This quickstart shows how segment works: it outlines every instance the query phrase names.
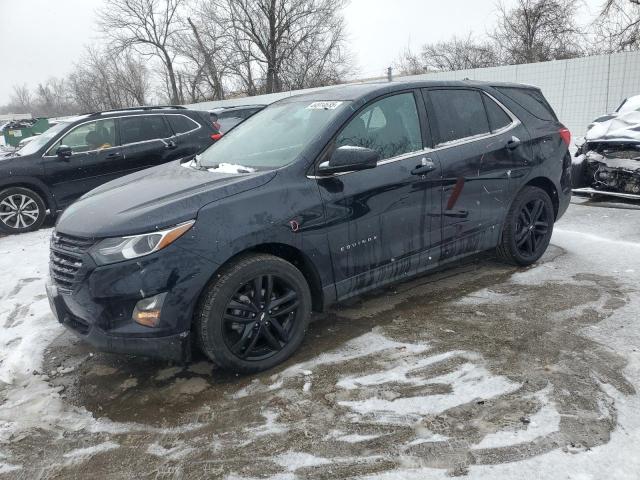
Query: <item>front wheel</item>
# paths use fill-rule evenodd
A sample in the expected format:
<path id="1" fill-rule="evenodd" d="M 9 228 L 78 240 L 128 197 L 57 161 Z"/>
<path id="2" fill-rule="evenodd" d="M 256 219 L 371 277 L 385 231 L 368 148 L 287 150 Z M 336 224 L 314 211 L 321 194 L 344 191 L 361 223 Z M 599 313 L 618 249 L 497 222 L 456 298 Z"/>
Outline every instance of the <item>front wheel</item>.
<path id="1" fill-rule="evenodd" d="M 222 368 L 241 373 L 254 373 L 268 369 L 282 362 L 291 356 L 302 342 L 308 325 L 311 309 L 311 295 L 305 278 L 295 266 L 279 257 L 263 254 L 256 254 L 239 258 L 223 269 L 214 281 L 205 289 L 194 319 L 197 340 L 203 353 Z"/>
<path id="2" fill-rule="evenodd" d="M 29 189 L 21 187 L 10 187 L 0 192 L 0 232 L 10 234 L 23 233 L 36 230 L 41 226 L 45 219 L 46 215 L 46 209 L 45 204 L 40 195 Z"/>
<path id="3" fill-rule="evenodd" d="M 498 256 L 507 262 L 522 266 L 527 266 L 536 262 L 545 252 L 552 236 L 555 217 L 553 205 L 549 196 L 544 190 L 531 186 L 527 186 L 519 193 L 512 205 L 505 220 L 501 242 L 497 249 Z"/>

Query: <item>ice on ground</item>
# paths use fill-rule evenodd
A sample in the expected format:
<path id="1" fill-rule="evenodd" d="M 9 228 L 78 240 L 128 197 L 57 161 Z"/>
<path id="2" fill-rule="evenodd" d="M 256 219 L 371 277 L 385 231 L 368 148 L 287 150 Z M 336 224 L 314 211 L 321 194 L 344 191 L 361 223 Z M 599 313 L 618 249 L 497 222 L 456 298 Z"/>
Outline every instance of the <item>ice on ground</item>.
<path id="1" fill-rule="evenodd" d="M 332 463 L 329 459 L 318 457 L 307 453 L 290 451 L 274 457 L 273 461 L 277 464 L 291 471 L 294 471 L 300 468 L 317 466 Z"/>
<path id="2" fill-rule="evenodd" d="M 173 461 L 179 460 L 185 457 L 193 452 L 194 448 L 186 446 L 182 442 L 178 445 L 170 448 L 166 448 L 157 443 L 153 443 L 147 448 L 146 453 L 161 458 Z"/>
<path id="3" fill-rule="evenodd" d="M 346 377 L 337 382 L 337 386 L 344 389 L 351 390 L 364 386 L 377 385 L 387 383 L 403 383 L 417 385 L 424 385 L 426 384 L 422 378 L 415 376 L 407 376 L 411 371 L 426 367 L 437 363 L 442 362 L 457 356 L 463 356 L 467 352 L 461 351 L 450 351 L 444 353 L 424 358 L 414 357 L 408 358 L 401 364 L 391 368 L 370 375 L 355 377 Z"/>
<path id="4" fill-rule="evenodd" d="M 322 353 L 316 357 L 308 361 L 300 363 L 286 369 L 281 375 L 284 377 L 293 376 L 297 374 L 307 375 L 308 372 L 321 365 L 340 363 L 354 359 L 385 351 L 391 351 L 390 358 L 410 354 L 416 354 L 424 352 L 430 348 L 428 344 L 418 344 L 399 342 L 390 339 L 384 336 L 378 328 L 374 328 L 371 332 L 367 333 L 348 342 L 341 347 L 330 352 Z"/>
<path id="5" fill-rule="evenodd" d="M 349 443 L 358 443 L 367 441 L 375 439 L 380 437 L 380 435 L 371 435 L 353 434 L 345 435 L 337 437 L 336 440 Z"/>
<path id="6" fill-rule="evenodd" d="M 533 441 L 537 438 L 546 436 L 559 431 L 560 425 L 561 417 L 554 404 L 550 399 L 551 388 L 549 386 L 544 389 L 536 393 L 536 397 L 542 406 L 536 413 L 529 418 L 529 422 L 526 428 L 505 430 L 496 432 L 485 436 L 482 441 L 473 447 L 474 449 L 495 448 L 510 446 Z"/>
<path id="7" fill-rule="evenodd" d="M 109 441 L 93 446 L 84 448 L 76 449 L 64 454 L 63 457 L 68 459 L 79 460 L 84 460 L 94 455 L 116 449 L 120 447 L 120 445 L 113 442 Z"/>
<path id="8" fill-rule="evenodd" d="M 350 408 L 361 415 L 380 412 L 390 412 L 397 415 L 434 415 L 457 406 L 481 399 L 485 400 L 510 393 L 518 389 L 521 385 L 513 382 L 504 377 L 493 375 L 483 367 L 472 363 L 465 363 L 453 372 L 424 381 L 423 385 L 436 384 L 446 384 L 451 386 L 452 393 L 399 398 L 391 400 L 375 397 L 364 400 L 339 402 L 340 405 Z"/>

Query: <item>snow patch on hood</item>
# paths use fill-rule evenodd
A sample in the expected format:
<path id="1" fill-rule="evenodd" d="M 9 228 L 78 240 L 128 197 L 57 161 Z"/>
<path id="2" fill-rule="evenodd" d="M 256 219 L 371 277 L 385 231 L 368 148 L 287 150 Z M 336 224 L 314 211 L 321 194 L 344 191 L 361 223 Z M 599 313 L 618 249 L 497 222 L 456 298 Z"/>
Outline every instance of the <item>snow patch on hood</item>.
<path id="1" fill-rule="evenodd" d="M 255 168 L 234 164 L 224 162 L 219 164 L 215 167 L 206 168 L 207 171 L 218 173 L 235 174 L 249 173 L 253 173 L 257 171 Z M 196 159 L 180 164 L 186 168 L 199 168 Z"/>

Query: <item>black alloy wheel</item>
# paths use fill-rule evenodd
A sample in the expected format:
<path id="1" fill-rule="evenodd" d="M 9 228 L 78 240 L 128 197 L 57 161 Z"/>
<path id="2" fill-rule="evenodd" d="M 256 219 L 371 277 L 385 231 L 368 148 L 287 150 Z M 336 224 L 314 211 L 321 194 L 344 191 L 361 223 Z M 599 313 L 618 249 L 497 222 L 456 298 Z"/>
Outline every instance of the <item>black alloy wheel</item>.
<path id="1" fill-rule="evenodd" d="M 518 215 L 515 229 L 516 233 L 515 239 L 518 250 L 525 257 L 530 257 L 535 256 L 539 248 L 543 246 L 546 238 L 549 232 L 549 228 L 552 221 L 549 217 L 549 213 L 545 207 L 545 203 L 541 198 L 536 198 L 525 204 Z"/>
<path id="2" fill-rule="evenodd" d="M 539 187 L 527 186 L 518 194 L 506 216 L 500 243 L 497 249 L 498 256 L 507 262 L 522 266 L 527 266 L 536 262 L 545 252 L 549 244 L 553 231 L 555 216 L 554 208 L 551 199 L 547 193 Z"/>
<path id="3" fill-rule="evenodd" d="M 282 362 L 292 355 L 302 343 L 308 324 L 311 311 L 311 293 L 305 277 L 293 264 L 283 259 L 269 254 L 255 253 L 240 256 L 221 269 L 214 277 L 201 296 L 194 318 L 194 329 L 197 341 L 204 354 L 224 369 L 242 373 L 254 373 L 268 369 Z"/>
<path id="4" fill-rule="evenodd" d="M 228 303 L 223 318 L 224 323 L 223 334 L 225 342 L 231 351 L 240 358 L 250 361 L 263 360 L 272 356 L 283 349 L 290 340 L 299 306 L 298 294 L 292 286 L 288 284 L 287 280 L 276 275 L 267 274 L 255 278 L 244 284 L 237 290 Z"/>

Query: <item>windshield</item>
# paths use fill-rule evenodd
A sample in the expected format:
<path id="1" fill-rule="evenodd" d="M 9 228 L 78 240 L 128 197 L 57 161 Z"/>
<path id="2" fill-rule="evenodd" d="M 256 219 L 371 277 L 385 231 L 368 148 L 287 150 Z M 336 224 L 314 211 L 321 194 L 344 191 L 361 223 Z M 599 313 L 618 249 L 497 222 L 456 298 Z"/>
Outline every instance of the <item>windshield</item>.
<path id="1" fill-rule="evenodd" d="M 199 156 L 198 161 L 201 166 L 207 168 L 215 168 L 222 164 L 231 164 L 258 169 L 274 169 L 293 162 L 313 138 L 317 136 L 328 123 L 333 118 L 351 102 L 341 101 L 300 101 L 291 103 L 275 104 L 251 117 L 226 135 Z"/>
<path id="2" fill-rule="evenodd" d="M 39 150 L 46 144 L 54 137 L 63 130 L 69 125 L 69 123 L 61 122 L 45 131 L 15 153 L 21 156 L 31 155 L 35 153 Z"/>

